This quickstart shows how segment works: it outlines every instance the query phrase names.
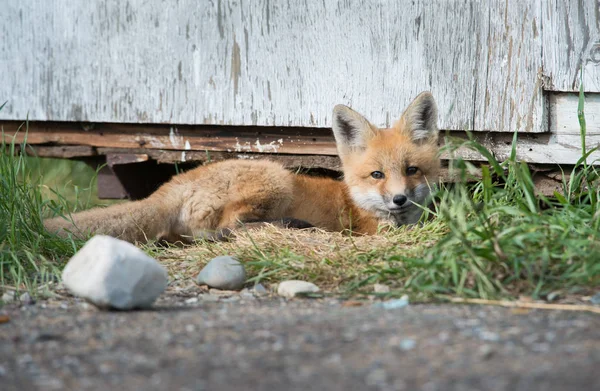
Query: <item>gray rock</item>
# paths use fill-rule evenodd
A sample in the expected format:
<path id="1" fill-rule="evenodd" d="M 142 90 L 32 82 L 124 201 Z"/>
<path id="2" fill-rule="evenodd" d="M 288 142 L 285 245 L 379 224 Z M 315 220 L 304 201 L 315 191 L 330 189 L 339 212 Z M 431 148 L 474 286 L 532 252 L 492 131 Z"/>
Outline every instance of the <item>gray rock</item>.
<path id="1" fill-rule="evenodd" d="M 600 304 L 600 292 L 597 292 L 591 299 L 591 303 L 596 305 L 599 304 Z"/>
<path id="2" fill-rule="evenodd" d="M 289 281 L 284 281 L 279 284 L 277 291 L 278 295 L 288 298 L 292 298 L 298 295 L 303 294 L 319 292 L 320 289 L 314 284 L 309 282 L 297 280 L 287 280 Z"/>
<path id="3" fill-rule="evenodd" d="M 34 301 L 29 292 L 24 292 L 19 298 L 19 300 L 22 304 L 27 305 L 32 304 Z"/>
<path id="4" fill-rule="evenodd" d="M 62 275 L 63 283 L 70 292 L 85 299 L 102 308 L 129 309 L 150 307 L 159 295 L 166 289 L 168 281 L 167 272 L 158 262 L 130 243 L 107 236 L 98 235 L 89 240 L 70 260 L 63 271 Z"/>
<path id="5" fill-rule="evenodd" d="M 226 290 L 237 290 L 243 287 L 246 279 L 246 273 L 242 264 L 236 259 L 230 256 L 220 256 L 212 259 L 208 263 L 201 271 L 197 277 L 196 282 L 201 285 L 208 285 L 209 287 Z"/>

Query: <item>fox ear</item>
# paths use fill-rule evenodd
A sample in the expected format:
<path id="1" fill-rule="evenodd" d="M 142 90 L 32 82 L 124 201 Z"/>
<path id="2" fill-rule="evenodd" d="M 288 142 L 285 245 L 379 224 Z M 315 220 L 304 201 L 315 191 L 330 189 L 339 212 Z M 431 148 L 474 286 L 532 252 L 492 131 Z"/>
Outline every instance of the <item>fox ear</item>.
<path id="1" fill-rule="evenodd" d="M 341 156 L 353 150 L 359 149 L 364 149 L 368 140 L 375 134 L 375 130 L 368 120 L 355 111 L 344 105 L 335 105 L 333 112 L 333 121 L 332 128 L 338 149 Z"/>
<path id="2" fill-rule="evenodd" d="M 437 117 L 438 115 L 437 106 L 431 92 L 421 92 L 413 101 L 404 112 L 397 127 L 402 131 L 409 133 L 413 141 L 417 143 L 433 142 L 437 142 L 438 134 Z"/>

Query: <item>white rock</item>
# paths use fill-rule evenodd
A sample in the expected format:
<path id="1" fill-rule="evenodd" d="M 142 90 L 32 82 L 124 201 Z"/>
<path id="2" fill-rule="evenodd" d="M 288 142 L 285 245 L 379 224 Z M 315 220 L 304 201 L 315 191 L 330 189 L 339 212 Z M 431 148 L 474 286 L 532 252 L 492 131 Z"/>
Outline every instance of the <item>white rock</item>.
<path id="1" fill-rule="evenodd" d="M 278 286 L 277 293 L 281 296 L 288 298 L 292 298 L 300 294 L 312 293 L 319 292 L 319 288 L 314 284 L 309 282 L 297 280 L 289 280 L 281 282 Z"/>
<path id="2" fill-rule="evenodd" d="M 89 240 L 70 260 L 64 269 L 62 275 L 63 283 L 70 292 L 85 299 L 102 308 L 129 309 L 150 307 L 157 297 L 166 289 L 168 281 L 167 272 L 158 262 L 130 243 L 107 236 L 98 235 Z"/>
<path id="3" fill-rule="evenodd" d="M 207 285 L 210 287 L 225 290 L 237 290 L 243 287 L 246 279 L 246 273 L 242 264 L 236 259 L 230 256 L 220 256 L 212 259 L 208 263 L 200 272 L 196 279 L 197 283 L 201 285 Z"/>

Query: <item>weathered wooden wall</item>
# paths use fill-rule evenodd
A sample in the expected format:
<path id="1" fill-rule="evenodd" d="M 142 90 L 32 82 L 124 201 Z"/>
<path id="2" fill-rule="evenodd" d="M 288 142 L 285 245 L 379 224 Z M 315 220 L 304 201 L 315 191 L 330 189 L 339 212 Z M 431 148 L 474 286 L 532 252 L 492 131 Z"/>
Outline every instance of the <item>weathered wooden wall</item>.
<path id="1" fill-rule="evenodd" d="M 115 0 L 97 1 L 3 0 L 0 12 L 0 59 L 2 74 L 0 97 L 9 101 L 0 119 L 22 120 L 145 123 L 252 125 L 329 127 L 331 108 L 338 103 L 348 104 L 367 115 L 377 125 L 389 125 L 418 91 L 432 90 L 440 105 L 440 127 L 451 130 L 512 131 L 541 132 L 547 130 L 542 59 L 551 60 L 562 68 L 561 52 L 550 58 L 541 46 L 552 37 L 545 37 L 545 23 L 565 7 L 560 0 L 547 1 L 495 0 L 484 1 L 406 0 L 283 1 L 193 0 Z M 553 84 L 560 88 L 563 79 L 572 82 L 572 75 L 562 74 Z M 592 6 L 585 5 L 587 18 L 597 17 Z M 577 57 L 580 47 L 569 47 Z M 568 11 L 569 19 L 578 12 Z M 580 33 L 573 27 L 570 34 Z"/>
<path id="2" fill-rule="evenodd" d="M 542 6 L 543 65 L 546 78 L 545 89 L 555 91 L 579 91 L 580 73 L 582 70 L 585 90 L 589 92 L 600 92 L 600 0 L 542 0 Z"/>

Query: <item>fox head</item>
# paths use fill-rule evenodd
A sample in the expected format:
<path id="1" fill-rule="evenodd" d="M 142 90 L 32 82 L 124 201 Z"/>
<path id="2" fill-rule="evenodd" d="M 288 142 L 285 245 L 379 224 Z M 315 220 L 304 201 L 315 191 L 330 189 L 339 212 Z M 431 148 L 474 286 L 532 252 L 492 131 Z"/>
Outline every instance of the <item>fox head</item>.
<path id="1" fill-rule="evenodd" d="M 333 130 L 339 155 L 343 164 L 344 179 L 349 189 L 350 196 L 359 207 L 373 213 L 381 219 L 391 221 L 397 225 L 417 223 L 423 211 L 417 206 L 425 203 L 437 179 L 440 163 L 438 152 L 437 106 L 431 93 L 423 92 L 415 98 L 392 128 L 380 129 L 373 125 L 361 115 L 344 105 L 337 105 L 333 112 Z"/>

